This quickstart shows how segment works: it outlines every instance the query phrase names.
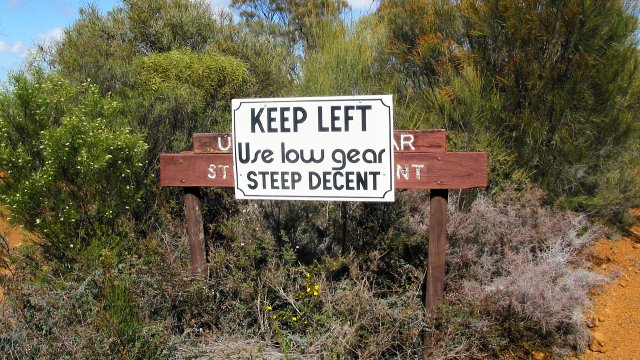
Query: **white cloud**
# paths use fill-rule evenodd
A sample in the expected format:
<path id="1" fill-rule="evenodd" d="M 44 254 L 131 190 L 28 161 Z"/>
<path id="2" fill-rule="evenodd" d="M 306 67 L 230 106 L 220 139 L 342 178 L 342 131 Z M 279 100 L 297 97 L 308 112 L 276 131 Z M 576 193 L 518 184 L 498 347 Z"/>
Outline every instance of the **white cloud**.
<path id="1" fill-rule="evenodd" d="M 24 48 L 21 42 L 16 42 L 14 43 L 13 43 L 9 50 L 12 53 L 16 54 L 20 54 L 23 50 Z"/>
<path id="2" fill-rule="evenodd" d="M 0 41 L 0 53 L 6 53 L 16 55 L 24 55 L 25 51 L 25 49 L 23 45 L 20 41 L 12 42 L 14 43 L 9 44 L 1 40 Z"/>
<path id="3" fill-rule="evenodd" d="M 57 27 L 45 33 L 39 33 L 38 36 L 39 42 L 46 47 L 51 45 L 61 40 L 64 34 L 63 28 Z"/>
<path id="4" fill-rule="evenodd" d="M 378 5 L 376 0 L 348 0 L 349 3 L 353 10 L 366 10 L 375 9 L 379 6 Z"/>
<path id="5" fill-rule="evenodd" d="M 214 12 L 218 12 L 222 10 L 229 11 L 230 9 L 230 0 L 208 0 L 209 5 Z"/>

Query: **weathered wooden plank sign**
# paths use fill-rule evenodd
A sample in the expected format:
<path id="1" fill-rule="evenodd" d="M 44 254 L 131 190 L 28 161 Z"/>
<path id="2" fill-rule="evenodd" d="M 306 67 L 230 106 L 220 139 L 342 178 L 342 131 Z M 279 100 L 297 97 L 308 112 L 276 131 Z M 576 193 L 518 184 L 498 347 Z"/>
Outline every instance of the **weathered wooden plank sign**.
<path id="1" fill-rule="evenodd" d="M 394 130 L 393 145 L 394 151 L 413 152 L 442 152 L 446 151 L 446 132 L 443 130 Z M 233 144 L 232 135 L 229 133 L 193 133 L 193 153 L 231 153 Z"/>
<path id="2" fill-rule="evenodd" d="M 478 152 L 474 153 L 456 152 L 430 153 L 399 152 L 395 153 L 395 165 L 393 169 L 395 186 L 400 189 L 463 189 L 481 187 L 486 187 L 488 183 L 488 158 L 486 153 Z M 234 176 L 232 156 L 230 153 L 205 154 L 201 153 L 186 152 L 178 154 L 162 154 L 160 160 L 160 186 L 187 187 L 234 187 Z M 256 175 L 258 185 L 273 188 L 281 188 L 285 190 L 297 186 L 294 176 L 263 172 Z M 347 186 L 347 178 L 343 176 L 333 176 L 329 179 L 336 187 Z M 300 174 L 300 183 L 304 180 Z M 354 181 L 350 186 L 357 186 Z"/>

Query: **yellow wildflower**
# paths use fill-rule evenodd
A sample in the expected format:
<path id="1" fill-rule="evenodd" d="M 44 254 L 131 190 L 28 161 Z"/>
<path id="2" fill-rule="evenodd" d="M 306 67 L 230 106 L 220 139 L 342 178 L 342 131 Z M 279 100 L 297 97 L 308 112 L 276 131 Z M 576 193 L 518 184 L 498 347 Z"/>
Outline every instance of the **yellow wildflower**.
<path id="1" fill-rule="evenodd" d="M 293 321 L 297 321 L 297 317 L 292 317 L 291 320 Z"/>

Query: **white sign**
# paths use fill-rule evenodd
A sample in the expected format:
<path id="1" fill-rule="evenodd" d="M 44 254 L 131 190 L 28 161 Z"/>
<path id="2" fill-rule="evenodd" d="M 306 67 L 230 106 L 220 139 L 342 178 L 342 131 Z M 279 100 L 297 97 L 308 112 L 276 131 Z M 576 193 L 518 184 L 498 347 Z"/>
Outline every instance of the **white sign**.
<path id="1" fill-rule="evenodd" d="M 372 96 L 253 99 L 233 99 L 232 104 L 233 152 L 236 199 L 247 199 L 366 201 L 394 201 L 393 103 L 391 95 Z"/>

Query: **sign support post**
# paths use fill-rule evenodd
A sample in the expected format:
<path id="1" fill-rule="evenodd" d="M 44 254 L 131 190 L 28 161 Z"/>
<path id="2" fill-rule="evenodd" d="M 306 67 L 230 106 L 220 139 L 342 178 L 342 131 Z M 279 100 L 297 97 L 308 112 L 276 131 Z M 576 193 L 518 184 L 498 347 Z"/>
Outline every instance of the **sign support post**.
<path id="1" fill-rule="evenodd" d="M 207 276 L 206 256 L 205 249 L 204 229 L 202 213 L 202 201 L 201 192 L 199 187 L 184 187 L 184 204 L 186 224 L 188 241 L 190 246 L 191 264 L 190 272 L 194 275 Z"/>
<path id="2" fill-rule="evenodd" d="M 438 305 L 442 303 L 444 296 L 445 263 L 447 242 L 448 189 L 432 189 L 430 192 L 430 208 L 429 231 L 428 256 L 428 265 L 426 281 L 426 291 L 425 305 L 428 312 L 434 314 Z"/>
<path id="3" fill-rule="evenodd" d="M 427 256 L 428 260 L 427 269 L 427 273 L 424 279 L 423 288 L 425 291 L 424 297 L 425 315 L 434 317 L 436 321 L 436 327 L 439 327 L 440 320 L 437 308 L 444 300 L 444 283 L 446 265 L 447 231 L 448 209 L 448 189 L 430 189 L 430 205 L 429 234 Z M 424 352 L 425 359 L 428 358 L 430 348 L 434 341 L 433 334 L 424 331 Z"/>

